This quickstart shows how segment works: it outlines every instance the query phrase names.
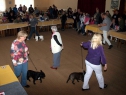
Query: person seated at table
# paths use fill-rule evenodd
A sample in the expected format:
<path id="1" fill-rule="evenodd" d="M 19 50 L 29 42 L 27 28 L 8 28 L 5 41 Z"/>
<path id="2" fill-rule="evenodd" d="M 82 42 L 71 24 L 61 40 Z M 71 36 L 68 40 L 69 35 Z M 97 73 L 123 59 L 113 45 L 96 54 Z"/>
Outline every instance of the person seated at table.
<path id="1" fill-rule="evenodd" d="M 64 10 L 62 13 L 61 20 L 62 27 L 61 30 L 64 31 L 65 24 L 67 20 L 66 12 L 65 14 Z"/>
<path id="2" fill-rule="evenodd" d="M 22 20 L 22 22 L 28 22 L 29 20 L 26 15 L 23 15 Z"/>
<path id="3" fill-rule="evenodd" d="M 125 23 L 124 19 L 120 16 L 118 19 L 119 25 L 119 30 L 116 32 L 124 32 L 125 30 Z"/>
<path id="4" fill-rule="evenodd" d="M 43 17 L 44 20 L 47 21 L 49 20 L 49 18 L 46 13 L 45 13 Z"/>
<path id="5" fill-rule="evenodd" d="M 44 13 L 42 10 L 39 12 L 39 15 L 42 15 L 43 17 Z"/>
<path id="6" fill-rule="evenodd" d="M 110 24 L 110 29 L 116 29 L 116 26 L 115 19 L 112 19 L 111 26 Z"/>
<path id="7" fill-rule="evenodd" d="M 9 12 L 7 10 L 2 14 L 6 17 L 9 17 Z"/>
<path id="8" fill-rule="evenodd" d="M 19 23 L 23 21 L 21 19 L 19 15 L 13 22 L 15 23 Z"/>
<path id="9" fill-rule="evenodd" d="M 94 17 L 91 17 L 89 23 L 91 25 L 95 24 L 95 22 Z M 88 30 L 88 35 L 92 35 L 94 33 L 92 31 Z"/>
<path id="10" fill-rule="evenodd" d="M 14 19 L 15 21 L 15 15 L 14 17 L 13 13 L 9 13 L 11 14 L 8 16 L 9 23 L 13 23 Z"/>
<path id="11" fill-rule="evenodd" d="M 115 22 L 115 18 L 114 20 L 113 18 L 110 26 L 110 29 L 113 29 L 117 31 L 118 29 L 118 27 Z M 112 36 L 110 36 L 111 41 L 112 40 Z M 115 38 L 115 43 L 117 40 L 117 38 Z"/>
<path id="12" fill-rule="evenodd" d="M 21 23 L 22 21 L 19 15 L 13 22 L 14 23 Z M 22 28 L 17 28 L 17 32 L 19 32 L 21 29 Z"/>
<path id="13" fill-rule="evenodd" d="M 88 25 L 90 20 L 89 14 L 87 12 L 83 19 L 84 20 L 81 24 L 83 25 L 81 27 L 82 35 L 86 35 L 85 30 L 86 25 Z"/>
<path id="14" fill-rule="evenodd" d="M 92 16 L 89 22 L 89 24 L 95 24 L 94 16 L 93 18 Z"/>
<path id="15" fill-rule="evenodd" d="M 8 19 L 4 14 L 2 18 L 2 23 L 8 23 Z"/>
<path id="16" fill-rule="evenodd" d="M 24 15 L 29 19 L 29 13 L 27 12 L 26 11 Z"/>

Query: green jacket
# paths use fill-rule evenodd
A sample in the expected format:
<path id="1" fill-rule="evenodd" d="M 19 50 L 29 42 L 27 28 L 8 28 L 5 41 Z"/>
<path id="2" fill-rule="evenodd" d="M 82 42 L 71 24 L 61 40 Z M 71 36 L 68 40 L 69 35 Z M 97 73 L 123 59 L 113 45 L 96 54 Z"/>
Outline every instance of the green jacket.
<path id="1" fill-rule="evenodd" d="M 125 26 L 125 22 L 122 18 L 119 23 L 119 30 L 124 30 Z"/>
<path id="2" fill-rule="evenodd" d="M 18 20 L 16 19 L 12 22 L 17 23 L 23 22 L 21 21 L 23 20 Z"/>

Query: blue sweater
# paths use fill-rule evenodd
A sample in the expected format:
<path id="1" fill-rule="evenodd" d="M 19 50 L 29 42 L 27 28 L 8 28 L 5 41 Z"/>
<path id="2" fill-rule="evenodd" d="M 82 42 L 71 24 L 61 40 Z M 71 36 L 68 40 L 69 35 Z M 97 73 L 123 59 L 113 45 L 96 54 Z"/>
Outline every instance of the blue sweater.
<path id="1" fill-rule="evenodd" d="M 92 49 L 91 47 L 91 43 L 89 40 L 88 42 L 84 42 L 82 45 L 83 47 L 88 49 L 88 53 L 86 57 L 86 60 L 95 65 L 100 65 L 102 62 L 102 64 L 106 64 L 106 59 L 104 54 L 103 47 L 102 46 L 98 46 L 96 49 Z"/>

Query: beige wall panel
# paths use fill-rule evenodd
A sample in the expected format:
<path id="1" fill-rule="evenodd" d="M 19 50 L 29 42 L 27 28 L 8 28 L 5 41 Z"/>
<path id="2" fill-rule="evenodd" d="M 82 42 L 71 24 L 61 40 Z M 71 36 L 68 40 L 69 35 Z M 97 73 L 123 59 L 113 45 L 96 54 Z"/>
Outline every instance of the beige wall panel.
<path id="1" fill-rule="evenodd" d="M 68 7 L 71 7 L 74 11 L 74 9 L 78 9 L 77 8 L 78 3 L 77 5 L 78 0 L 49 0 L 49 5 L 52 6 L 53 4 L 57 6 L 58 9 L 68 9 Z"/>

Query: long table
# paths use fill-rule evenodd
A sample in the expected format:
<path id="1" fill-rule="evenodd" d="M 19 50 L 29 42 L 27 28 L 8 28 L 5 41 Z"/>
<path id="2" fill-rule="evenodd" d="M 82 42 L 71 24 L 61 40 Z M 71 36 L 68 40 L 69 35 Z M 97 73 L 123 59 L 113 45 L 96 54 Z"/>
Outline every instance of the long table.
<path id="1" fill-rule="evenodd" d="M 119 40 L 122 39 L 120 40 L 125 40 L 126 42 L 126 32 L 117 32 L 114 30 L 109 30 L 108 34 L 113 37 L 118 38 Z M 95 25 L 87 25 L 85 29 L 85 31 L 89 30 L 95 32 L 93 33 L 98 33 L 102 34 L 102 31 L 101 31 L 99 26 Z M 120 44 L 120 43 L 119 42 L 119 44 Z"/>
<path id="2" fill-rule="evenodd" d="M 24 22 L 20 23 L 10 23 L 0 24 L 0 35 L 5 36 L 5 31 L 9 29 L 15 29 L 19 28 L 28 27 L 29 26 L 28 23 L 22 23 Z M 40 26 L 38 27 L 43 26 L 48 26 L 57 25 L 61 25 L 61 20 L 59 19 L 52 19 L 52 20 L 40 22 L 39 21 L 37 26 Z M 66 24 L 69 24 L 74 23 L 73 19 L 67 19 Z M 14 33 L 15 34 L 16 34 L 15 30 Z"/>
<path id="3" fill-rule="evenodd" d="M 0 32 L 2 30 L 13 29 L 18 28 L 27 27 L 28 25 L 28 23 L 21 22 L 23 23 L 10 23 L 0 24 Z M 47 21 L 40 22 L 39 21 L 37 26 L 45 26 L 54 25 L 61 24 L 61 20 L 59 19 L 56 19 Z M 73 19 L 67 19 L 66 23 L 74 23 Z"/>
<path id="4" fill-rule="evenodd" d="M 4 65 L 6 66 L 0 66 L 0 92 L 3 92 L 1 91 L 5 92 L 5 95 L 27 95 L 26 91 L 24 89 L 19 82 L 17 78 L 13 72 L 9 65 Z"/>

